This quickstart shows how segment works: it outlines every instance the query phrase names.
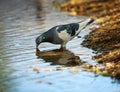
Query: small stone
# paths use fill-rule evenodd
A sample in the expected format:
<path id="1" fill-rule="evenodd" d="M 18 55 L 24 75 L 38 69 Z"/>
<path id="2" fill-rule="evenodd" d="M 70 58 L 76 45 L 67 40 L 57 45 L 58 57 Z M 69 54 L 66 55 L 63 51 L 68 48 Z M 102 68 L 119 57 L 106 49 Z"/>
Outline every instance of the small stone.
<path id="1" fill-rule="evenodd" d="M 37 67 L 35 67 L 34 66 L 33 71 L 38 72 L 39 72 L 39 68 Z"/>

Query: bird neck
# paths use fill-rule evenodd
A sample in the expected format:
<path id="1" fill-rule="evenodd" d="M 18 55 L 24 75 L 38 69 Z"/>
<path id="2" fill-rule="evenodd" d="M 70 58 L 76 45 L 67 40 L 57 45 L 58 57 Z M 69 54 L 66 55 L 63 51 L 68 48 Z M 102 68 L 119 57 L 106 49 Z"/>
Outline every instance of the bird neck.
<path id="1" fill-rule="evenodd" d="M 52 38 L 53 38 L 51 33 L 50 32 L 46 32 L 44 35 L 46 38 L 42 41 L 45 42 L 52 42 Z"/>

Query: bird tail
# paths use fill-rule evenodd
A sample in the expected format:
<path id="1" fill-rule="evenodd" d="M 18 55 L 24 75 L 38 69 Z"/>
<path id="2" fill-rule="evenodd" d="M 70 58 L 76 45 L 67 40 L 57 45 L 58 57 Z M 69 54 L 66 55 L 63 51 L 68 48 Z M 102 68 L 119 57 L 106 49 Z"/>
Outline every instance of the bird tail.
<path id="1" fill-rule="evenodd" d="M 79 32 L 83 29 L 88 25 L 92 23 L 94 20 L 90 18 L 88 19 L 87 19 L 84 21 L 78 23 L 79 25 Z"/>
<path id="2" fill-rule="evenodd" d="M 79 26 L 82 26 L 80 27 L 84 26 L 83 27 L 89 25 L 90 24 L 94 21 L 92 18 L 87 18 L 89 19 L 84 20 L 86 21 L 78 22 Z"/>

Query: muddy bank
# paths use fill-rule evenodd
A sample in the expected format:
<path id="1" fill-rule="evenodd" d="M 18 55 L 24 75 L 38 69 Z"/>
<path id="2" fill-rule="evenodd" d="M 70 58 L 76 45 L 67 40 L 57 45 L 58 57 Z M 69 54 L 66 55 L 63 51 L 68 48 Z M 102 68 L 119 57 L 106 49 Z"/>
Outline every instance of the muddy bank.
<path id="1" fill-rule="evenodd" d="M 93 49 L 97 51 L 98 54 L 94 57 L 92 58 L 94 59 L 101 63 L 106 67 L 105 70 L 107 70 L 108 75 L 109 75 L 118 79 L 120 79 L 120 10 L 119 6 L 120 4 L 120 0 L 83 0 L 85 1 L 79 0 L 70 0 L 70 1 L 62 3 L 59 5 L 62 10 L 69 12 L 70 15 L 81 16 L 88 16 L 95 19 L 95 21 L 100 25 L 97 27 L 91 28 L 92 32 L 88 35 L 87 34 L 86 39 L 82 44 L 82 45 Z"/>

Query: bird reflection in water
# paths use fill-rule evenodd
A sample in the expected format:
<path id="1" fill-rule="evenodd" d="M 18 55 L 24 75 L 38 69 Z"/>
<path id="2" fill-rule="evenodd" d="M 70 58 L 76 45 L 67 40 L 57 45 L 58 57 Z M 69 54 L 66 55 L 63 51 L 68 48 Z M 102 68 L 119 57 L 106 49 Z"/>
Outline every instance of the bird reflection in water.
<path id="1" fill-rule="evenodd" d="M 59 65 L 72 66 L 81 65 L 82 63 L 79 56 L 76 56 L 71 52 L 67 50 L 63 51 L 58 50 L 54 50 L 42 52 L 37 48 L 36 49 L 36 56 L 38 56 L 38 58 L 42 58 L 43 59 L 47 62 L 52 62 L 52 65 Z"/>

